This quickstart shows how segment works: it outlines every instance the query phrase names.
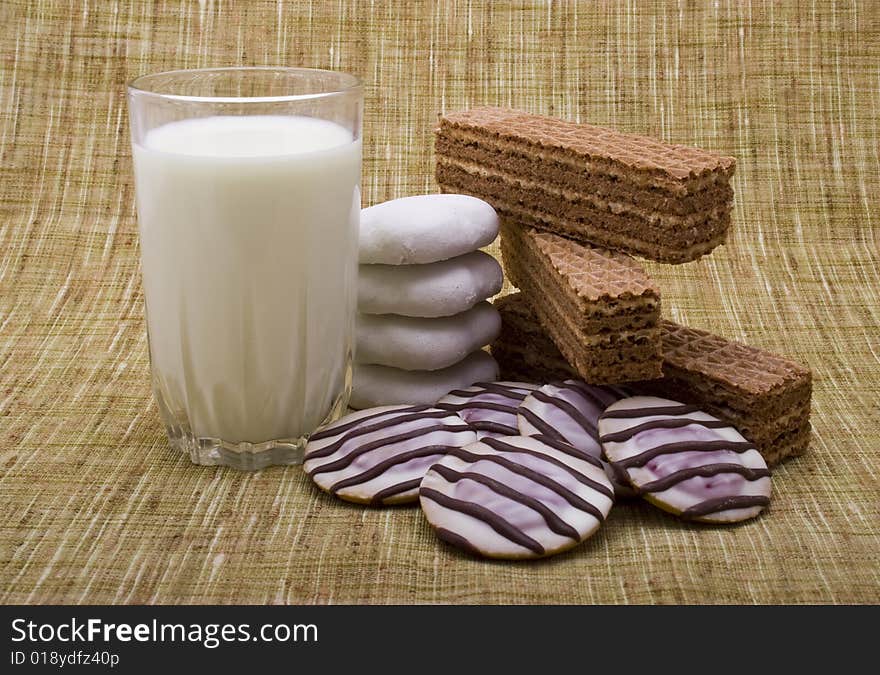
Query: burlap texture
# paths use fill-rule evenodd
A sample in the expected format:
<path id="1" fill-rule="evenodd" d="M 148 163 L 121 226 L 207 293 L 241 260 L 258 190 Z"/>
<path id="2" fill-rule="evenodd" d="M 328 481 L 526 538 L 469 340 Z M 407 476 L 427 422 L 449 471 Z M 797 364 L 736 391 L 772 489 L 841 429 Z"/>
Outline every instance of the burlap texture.
<path id="1" fill-rule="evenodd" d="M 3 0 L 0 7 L 0 461 L 0 599 L 7 602 L 222 603 L 467 603 L 880 602 L 880 315 L 878 258 L 880 195 L 880 6 L 876 3 L 676 2 L 576 3 L 183 1 L 179 2 Z M 649 266 L 662 288 L 666 316 L 798 358 L 815 369 L 814 432 L 810 453 L 775 470 L 772 507 L 758 521 L 726 529 L 685 525 L 645 505 L 618 506 L 598 536 L 569 554 L 529 565 L 478 561 L 438 543 L 418 509 L 364 509 L 338 502 L 315 490 L 297 467 L 250 473 L 196 467 L 169 449 L 151 399 L 123 82 L 138 74 L 165 69 L 232 64 L 304 65 L 353 71 L 366 79 L 364 203 L 434 190 L 431 131 L 440 112 L 481 104 L 507 105 L 700 145 L 738 157 L 732 241 L 707 259 L 679 267 Z"/>

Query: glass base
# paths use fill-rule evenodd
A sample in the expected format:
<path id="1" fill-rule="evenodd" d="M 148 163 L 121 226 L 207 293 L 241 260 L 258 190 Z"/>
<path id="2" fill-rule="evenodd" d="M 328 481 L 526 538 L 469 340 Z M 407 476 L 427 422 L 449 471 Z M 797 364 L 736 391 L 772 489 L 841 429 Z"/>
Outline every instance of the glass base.
<path id="1" fill-rule="evenodd" d="M 220 439 L 199 437 L 180 433 L 180 429 L 166 428 L 171 446 L 188 455 L 191 461 L 196 464 L 210 466 L 228 466 L 236 469 L 254 471 L 274 465 L 294 465 L 301 464 L 308 437 L 304 436 L 297 439 L 288 439 L 268 441 L 260 443 L 230 443 Z"/>
<path id="2" fill-rule="evenodd" d="M 209 466 L 226 466 L 240 470 L 254 471 L 275 465 L 298 465 L 302 463 L 305 449 L 310 433 L 300 437 L 272 440 L 258 443 L 240 442 L 230 442 L 215 438 L 195 436 L 185 425 L 166 425 L 166 431 L 171 446 L 187 455 L 194 464 Z M 350 391 L 350 382 L 346 388 L 319 427 L 336 420 L 346 412 Z"/>

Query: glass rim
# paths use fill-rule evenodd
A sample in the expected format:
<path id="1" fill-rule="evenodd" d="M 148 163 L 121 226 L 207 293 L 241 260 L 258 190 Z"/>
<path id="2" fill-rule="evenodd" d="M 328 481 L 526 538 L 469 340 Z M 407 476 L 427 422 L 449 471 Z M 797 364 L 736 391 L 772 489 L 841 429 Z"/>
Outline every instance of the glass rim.
<path id="1" fill-rule="evenodd" d="M 128 81 L 125 86 L 130 94 L 143 95 L 171 101 L 214 103 L 274 103 L 313 100 L 342 96 L 363 89 L 363 82 L 359 77 L 347 72 L 316 68 L 273 66 L 234 66 L 168 70 L 140 75 Z M 321 73 L 336 76 L 349 81 L 346 85 L 312 93 L 268 96 L 206 96 L 165 93 L 144 86 L 145 82 L 157 77 L 205 73 L 231 73 L 233 72 L 276 72 L 292 74 L 299 73 Z"/>

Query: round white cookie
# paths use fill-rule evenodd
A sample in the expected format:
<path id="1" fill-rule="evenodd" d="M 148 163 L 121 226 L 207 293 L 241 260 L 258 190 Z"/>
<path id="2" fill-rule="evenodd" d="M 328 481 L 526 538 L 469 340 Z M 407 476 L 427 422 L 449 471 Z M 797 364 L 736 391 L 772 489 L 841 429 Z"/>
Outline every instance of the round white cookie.
<path id="1" fill-rule="evenodd" d="M 503 274 L 501 266 L 495 258 L 483 251 L 475 251 L 447 260 L 419 265 L 363 265 L 359 266 L 358 311 L 364 314 L 395 314 L 413 317 L 442 317 L 457 314 L 498 293 L 503 286 Z"/>
<path id="2" fill-rule="evenodd" d="M 599 442 L 598 423 L 599 416 L 608 406 L 623 396 L 611 387 L 591 385 L 579 380 L 570 379 L 560 383 L 547 384 L 529 394 L 522 402 L 517 411 L 517 424 L 520 434 L 528 436 L 542 435 L 568 444 L 602 461 L 618 497 L 632 497 L 636 495 L 625 476 L 617 476 L 613 467 L 602 460 L 602 449 Z"/>
<path id="3" fill-rule="evenodd" d="M 452 448 L 465 446 L 475 441 L 475 434 L 455 414 L 425 406 L 387 406 L 362 411 L 348 415 L 314 433 L 306 446 L 303 465 L 305 471 L 320 488 L 347 501 L 373 505 L 406 503 L 416 501 L 420 482 L 429 468 Z"/>
<path id="4" fill-rule="evenodd" d="M 500 332 L 501 322 L 499 313 L 490 302 L 481 302 L 473 308 L 455 316 L 435 318 L 418 318 L 393 315 L 359 315 L 357 323 L 357 342 L 356 359 L 358 363 L 383 365 L 406 370 L 436 370 L 454 365 L 476 350 L 494 341 Z"/>
<path id="5" fill-rule="evenodd" d="M 477 432 L 477 438 L 521 435 L 517 426 L 517 414 L 519 406 L 529 393 L 537 389 L 538 385 L 522 382 L 480 382 L 473 386 L 452 391 L 437 402 L 436 407 L 455 412 Z"/>
<path id="6" fill-rule="evenodd" d="M 360 264 L 406 265 L 428 263 L 445 260 L 468 253 L 491 243 L 498 235 L 499 220 L 495 210 L 486 202 L 471 196 L 452 194 L 429 194 L 402 198 L 389 201 L 363 209 L 360 218 Z"/>
<path id="7" fill-rule="evenodd" d="M 609 406 L 599 419 L 600 441 L 607 459 L 624 474 L 644 498 L 662 509 L 689 520 L 714 523 L 732 523 L 757 516 L 769 502 L 771 491 L 770 473 L 763 458 L 754 445 L 728 424 L 692 405 L 650 396 L 637 396 L 623 399 Z"/>
<path id="8" fill-rule="evenodd" d="M 385 366 L 357 364 L 353 366 L 353 385 L 350 406 L 357 409 L 383 405 L 406 403 L 413 404 L 432 404 L 452 390 L 467 387 L 478 381 L 489 381 L 497 379 L 499 370 L 496 361 L 486 351 L 478 350 L 467 356 L 464 360 L 449 367 L 434 371 L 404 370 Z"/>
<path id="9" fill-rule="evenodd" d="M 598 438 L 598 420 L 601 413 L 619 397 L 602 387 L 590 385 L 579 380 L 567 380 L 560 383 L 545 385 L 530 393 L 520 406 L 518 411 L 518 429 L 525 436 L 543 435 L 568 443 L 598 459 L 603 455 Z"/>
<path id="10" fill-rule="evenodd" d="M 515 559 L 544 557 L 572 548 L 593 534 L 605 519 L 613 503 L 613 489 L 598 461 L 566 444 L 546 439 L 518 436 L 503 438 L 487 438 L 461 449 L 452 449 L 430 468 L 422 481 L 419 491 L 422 510 L 441 539 L 476 554 L 492 558 Z"/>

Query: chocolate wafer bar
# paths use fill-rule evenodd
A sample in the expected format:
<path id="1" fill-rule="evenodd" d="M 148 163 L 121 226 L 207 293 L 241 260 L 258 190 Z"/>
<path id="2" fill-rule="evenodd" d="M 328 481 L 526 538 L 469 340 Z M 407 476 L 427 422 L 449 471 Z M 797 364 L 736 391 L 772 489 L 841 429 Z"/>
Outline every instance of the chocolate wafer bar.
<path id="1" fill-rule="evenodd" d="M 813 378 L 809 369 L 789 359 L 697 329 L 664 320 L 661 324 L 665 378 L 642 385 L 646 390 L 689 403 L 699 404 L 709 412 L 723 417 L 759 448 L 768 464 L 774 464 L 789 456 L 802 454 L 808 448 L 810 433 L 810 407 Z"/>
<path id="2" fill-rule="evenodd" d="M 663 353 L 663 378 L 626 385 L 633 392 L 656 394 L 695 404 L 733 425 L 758 448 L 770 466 L 790 457 L 803 454 L 809 445 L 812 380 L 809 369 L 789 359 L 700 330 L 663 320 L 660 324 Z M 502 378 L 539 383 L 577 376 L 577 371 L 570 365 L 548 337 L 522 293 L 505 296 L 494 302 L 502 318 L 502 333 L 490 349 L 500 366 Z"/>
<path id="3" fill-rule="evenodd" d="M 501 381 L 529 382 L 540 385 L 580 377 L 576 370 L 571 366 L 547 334 L 521 292 L 514 292 L 492 301 L 502 318 L 502 326 L 498 338 L 491 344 L 490 350 L 499 365 Z"/>
<path id="4" fill-rule="evenodd" d="M 443 116 L 436 132 L 436 177 L 442 191 L 469 194 L 490 202 L 500 214 L 536 228 L 662 262 L 681 263 L 699 258 L 724 242 L 729 227 L 733 196 L 730 180 L 735 168 L 735 159 L 697 148 L 669 144 L 653 138 L 501 108 L 482 107 Z"/>
<path id="5" fill-rule="evenodd" d="M 639 265 L 627 255 L 566 239 L 554 234 L 503 222 L 501 247 L 506 274 L 530 301 L 543 327 L 554 343 L 576 369 L 581 379 L 593 384 L 614 383 L 658 377 L 661 372 L 659 329 L 660 298 L 658 289 Z"/>

